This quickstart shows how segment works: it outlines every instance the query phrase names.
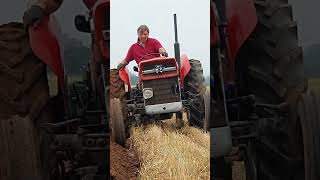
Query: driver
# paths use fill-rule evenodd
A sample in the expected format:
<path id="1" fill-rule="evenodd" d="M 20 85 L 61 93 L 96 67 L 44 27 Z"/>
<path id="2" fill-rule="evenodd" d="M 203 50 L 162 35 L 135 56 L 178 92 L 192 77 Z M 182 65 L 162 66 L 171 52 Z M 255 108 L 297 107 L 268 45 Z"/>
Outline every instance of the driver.
<path id="1" fill-rule="evenodd" d="M 137 30 L 138 38 L 136 43 L 132 44 L 128 51 L 126 58 L 117 66 L 118 71 L 119 70 L 126 66 L 130 61 L 135 60 L 138 65 L 141 60 L 144 55 L 147 59 L 158 57 L 160 56 L 158 55 L 160 54 L 167 57 L 169 55 L 168 54 L 159 41 L 153 38 L 149 38 L 149 28 L 145 25 L 140 25 Z M 150 53 L 159 53 L 159 54 L 152 54 Z M 151 55 L 146 56 L 148 54 L 150 54 Z"/>

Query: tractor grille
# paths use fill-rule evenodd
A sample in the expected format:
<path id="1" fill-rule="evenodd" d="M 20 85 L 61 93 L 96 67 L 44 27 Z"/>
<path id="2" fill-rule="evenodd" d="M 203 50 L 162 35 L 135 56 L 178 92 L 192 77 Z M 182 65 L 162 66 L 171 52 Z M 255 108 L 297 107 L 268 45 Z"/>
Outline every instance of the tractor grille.
<path id="1" fill-rule="evenodd" d="M 152 88 L 153 90 L 153 97 L 145 100 L 145 105 L 150 105 L 161 104 L 166 103 L 177 102 L 181 100 L 180 95 L 178 83 L 178 77 L 172 77 L 168 78 L 158 79 L 143 81 L 143 88 Z"/>
<path id="2" fill-rule="evenodd" d="M 166 74 L 175 73 L 176 71 L 176 66 L 175 61 L 163 61 L 161 62 L 156 62 L 148 64 L 143 65 L 142 70 L 143 77 L 144 76 L 153 76 L 161 74 L 161 75 Z"/>

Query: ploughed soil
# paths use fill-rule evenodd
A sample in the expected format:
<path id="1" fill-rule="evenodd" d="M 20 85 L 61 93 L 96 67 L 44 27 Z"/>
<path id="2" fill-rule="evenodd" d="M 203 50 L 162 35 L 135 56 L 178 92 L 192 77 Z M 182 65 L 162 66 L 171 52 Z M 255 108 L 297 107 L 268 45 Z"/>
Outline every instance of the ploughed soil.
<path id="1" fill-rule="evenodd" d="M 137 157 L 133 151 L 129 149 L 127 149 L 113 142 L 110 142 L 110 174 L 112 179 L 120 180 L 124 180 L 135 179 L 138 173 L 139 167 L 139 161 Z"/>

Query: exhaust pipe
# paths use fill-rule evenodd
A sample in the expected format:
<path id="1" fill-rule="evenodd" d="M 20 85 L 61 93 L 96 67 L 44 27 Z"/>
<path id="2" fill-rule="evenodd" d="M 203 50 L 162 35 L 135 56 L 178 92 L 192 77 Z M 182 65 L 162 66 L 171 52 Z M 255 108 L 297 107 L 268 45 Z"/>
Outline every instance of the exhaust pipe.
<path id="1" fill-rule="evenodd" d="M 180 75 L 180 66 L 181 68 L 180 59 L 180 46 L 178 41 L 177 26 L 177 21 L 176 14 L 174 14 L 174 23 L 175 39 L 174 48 L 175 58 L 178 64 L 179 72 Z"/>

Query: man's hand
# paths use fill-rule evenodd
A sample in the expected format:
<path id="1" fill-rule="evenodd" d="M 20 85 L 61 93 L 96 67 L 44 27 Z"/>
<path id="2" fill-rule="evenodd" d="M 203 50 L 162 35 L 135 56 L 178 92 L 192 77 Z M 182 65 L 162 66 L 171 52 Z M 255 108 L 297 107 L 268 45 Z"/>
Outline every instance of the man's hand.
<path id="1" fill-rule="evenodd" d="M 125 64 L 121 63 L 119 63 L 117 67 L 117 69 L 118 71 L 124 67 L 125 67 Z"/>
<path id="2" fill-rule="evenodd" d="M 44 11 L 40 6 L 34 5 L 32 6 L 26 11 L 25 12 L 23 16 L 23 23 L 26 30 L 30 25 L 32 25 L 43 18 L 45 16 Z"/>
<path id="3" fill-rule="evenodd" d="M 127 65 L 129 63 L 125 60 L 127 59 L 124 59 L 118 64 L 117 69 L 118 71 Z"/>
<path id="4" fill-rule="evenodd" d="M 168 57 L 168 54 L 164 48 L 159 48 L 159 53 L 163 56 Z"/>

